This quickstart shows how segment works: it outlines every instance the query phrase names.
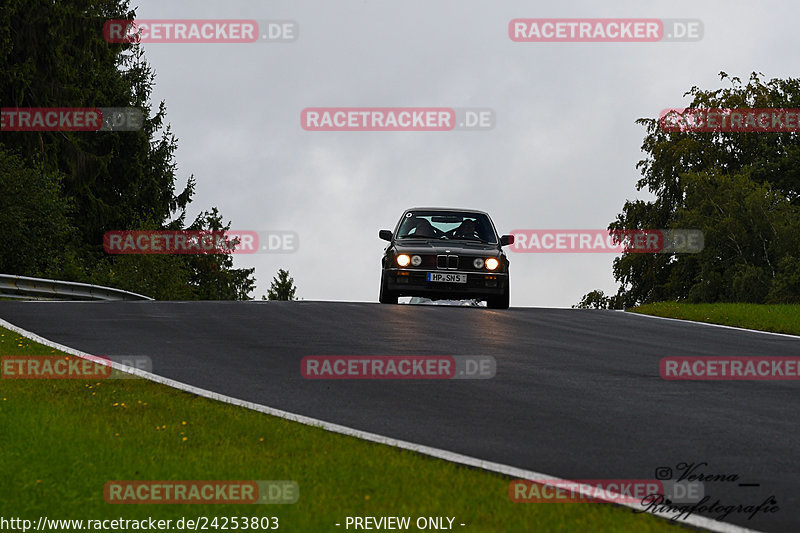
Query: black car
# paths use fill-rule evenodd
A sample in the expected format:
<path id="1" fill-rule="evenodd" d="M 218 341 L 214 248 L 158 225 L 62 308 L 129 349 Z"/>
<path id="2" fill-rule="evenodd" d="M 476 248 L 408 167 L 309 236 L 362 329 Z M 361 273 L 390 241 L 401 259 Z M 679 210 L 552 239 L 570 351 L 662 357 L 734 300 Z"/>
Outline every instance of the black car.
<path id="1" fill-rule="evenodd" d="M 420 296 L 432 299 L 468 299 L 485 300 L 489 308 L 504 309 L 509 308 L 509 262 L 501 247 L 514 243 L 513 235 L 498 236 L 489 215 L 483 211 L 443 208 L 413 208 L 404 212 L 394 231 L 380 230 L 379 237 L 390 242 L 383 255 L 379 302 L 397 304 L 399 296 Z"/>

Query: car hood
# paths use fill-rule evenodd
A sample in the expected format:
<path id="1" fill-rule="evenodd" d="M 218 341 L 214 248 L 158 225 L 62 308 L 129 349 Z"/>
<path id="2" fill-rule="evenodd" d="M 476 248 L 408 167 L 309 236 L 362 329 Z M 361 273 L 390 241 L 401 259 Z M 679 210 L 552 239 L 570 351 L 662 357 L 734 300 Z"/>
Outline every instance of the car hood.
<path id="1" fill-rule="evenodd" d="M 476 242 L 462 241 L 453 240 L 449 241 L 443 241 L 410 240 L 402 242 L 394 241 L 392 245 L 398 253 L 415 254 L 443 254 L 448 253 L 454 255 L 482 255 L 491 254 L 498 255 L 500 250 L 497 244 L 488 244 Z"/>

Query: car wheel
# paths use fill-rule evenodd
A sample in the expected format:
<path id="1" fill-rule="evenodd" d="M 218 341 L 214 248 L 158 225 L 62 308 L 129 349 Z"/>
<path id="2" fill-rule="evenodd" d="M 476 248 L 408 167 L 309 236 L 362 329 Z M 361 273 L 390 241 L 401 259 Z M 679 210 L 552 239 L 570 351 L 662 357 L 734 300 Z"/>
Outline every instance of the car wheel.
<path id="1" fill-rule="evenodd" d="M 503 294 L 500 296 L 487 299 L 487 307 L 495 309 L 509 309 L 509 303 L 510 291 L 507 281 Z"/>
<path id="2" fill-rule="evenodd" d="M 382 273 L 381 278 L 381 283 L 379 297 L 379 302 L 382 304 L 398 304 L 398 296 L 394 292 L 387 290 L 385 277 Z"/>

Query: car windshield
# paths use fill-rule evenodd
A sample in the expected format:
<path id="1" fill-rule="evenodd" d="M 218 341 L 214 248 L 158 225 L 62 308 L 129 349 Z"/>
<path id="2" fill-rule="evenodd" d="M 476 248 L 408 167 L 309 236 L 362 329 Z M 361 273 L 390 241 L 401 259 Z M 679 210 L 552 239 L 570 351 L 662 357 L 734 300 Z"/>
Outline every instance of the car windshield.
<path id="1" fill-rule="evenodd" d="M 466 240 L 489 243 L 496 243 L 497 239 L 494 229 L 488 216 L 484 214 L 471 212 L 433 211 L 419 211 L 417 212 L 407 212 L 404 216 L 396 233 L 398 239 L 411 239 L 416 238 L 450 240 Z"/>

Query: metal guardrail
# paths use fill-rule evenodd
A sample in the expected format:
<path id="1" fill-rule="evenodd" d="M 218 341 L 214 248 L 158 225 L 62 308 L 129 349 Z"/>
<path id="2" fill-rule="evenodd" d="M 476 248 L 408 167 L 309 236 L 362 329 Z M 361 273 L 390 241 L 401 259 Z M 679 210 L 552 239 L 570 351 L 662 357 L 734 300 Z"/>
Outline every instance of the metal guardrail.
<path id="1" fill-rule="evenodd" d="M 154 300 L 147 296 L 123 290 L 96 285 L 81 283 L 3 274 L 0 274 L 0 297 L 17 299 L 58 300 L 94 300 L 109 301 L 132 300 Z"/>

